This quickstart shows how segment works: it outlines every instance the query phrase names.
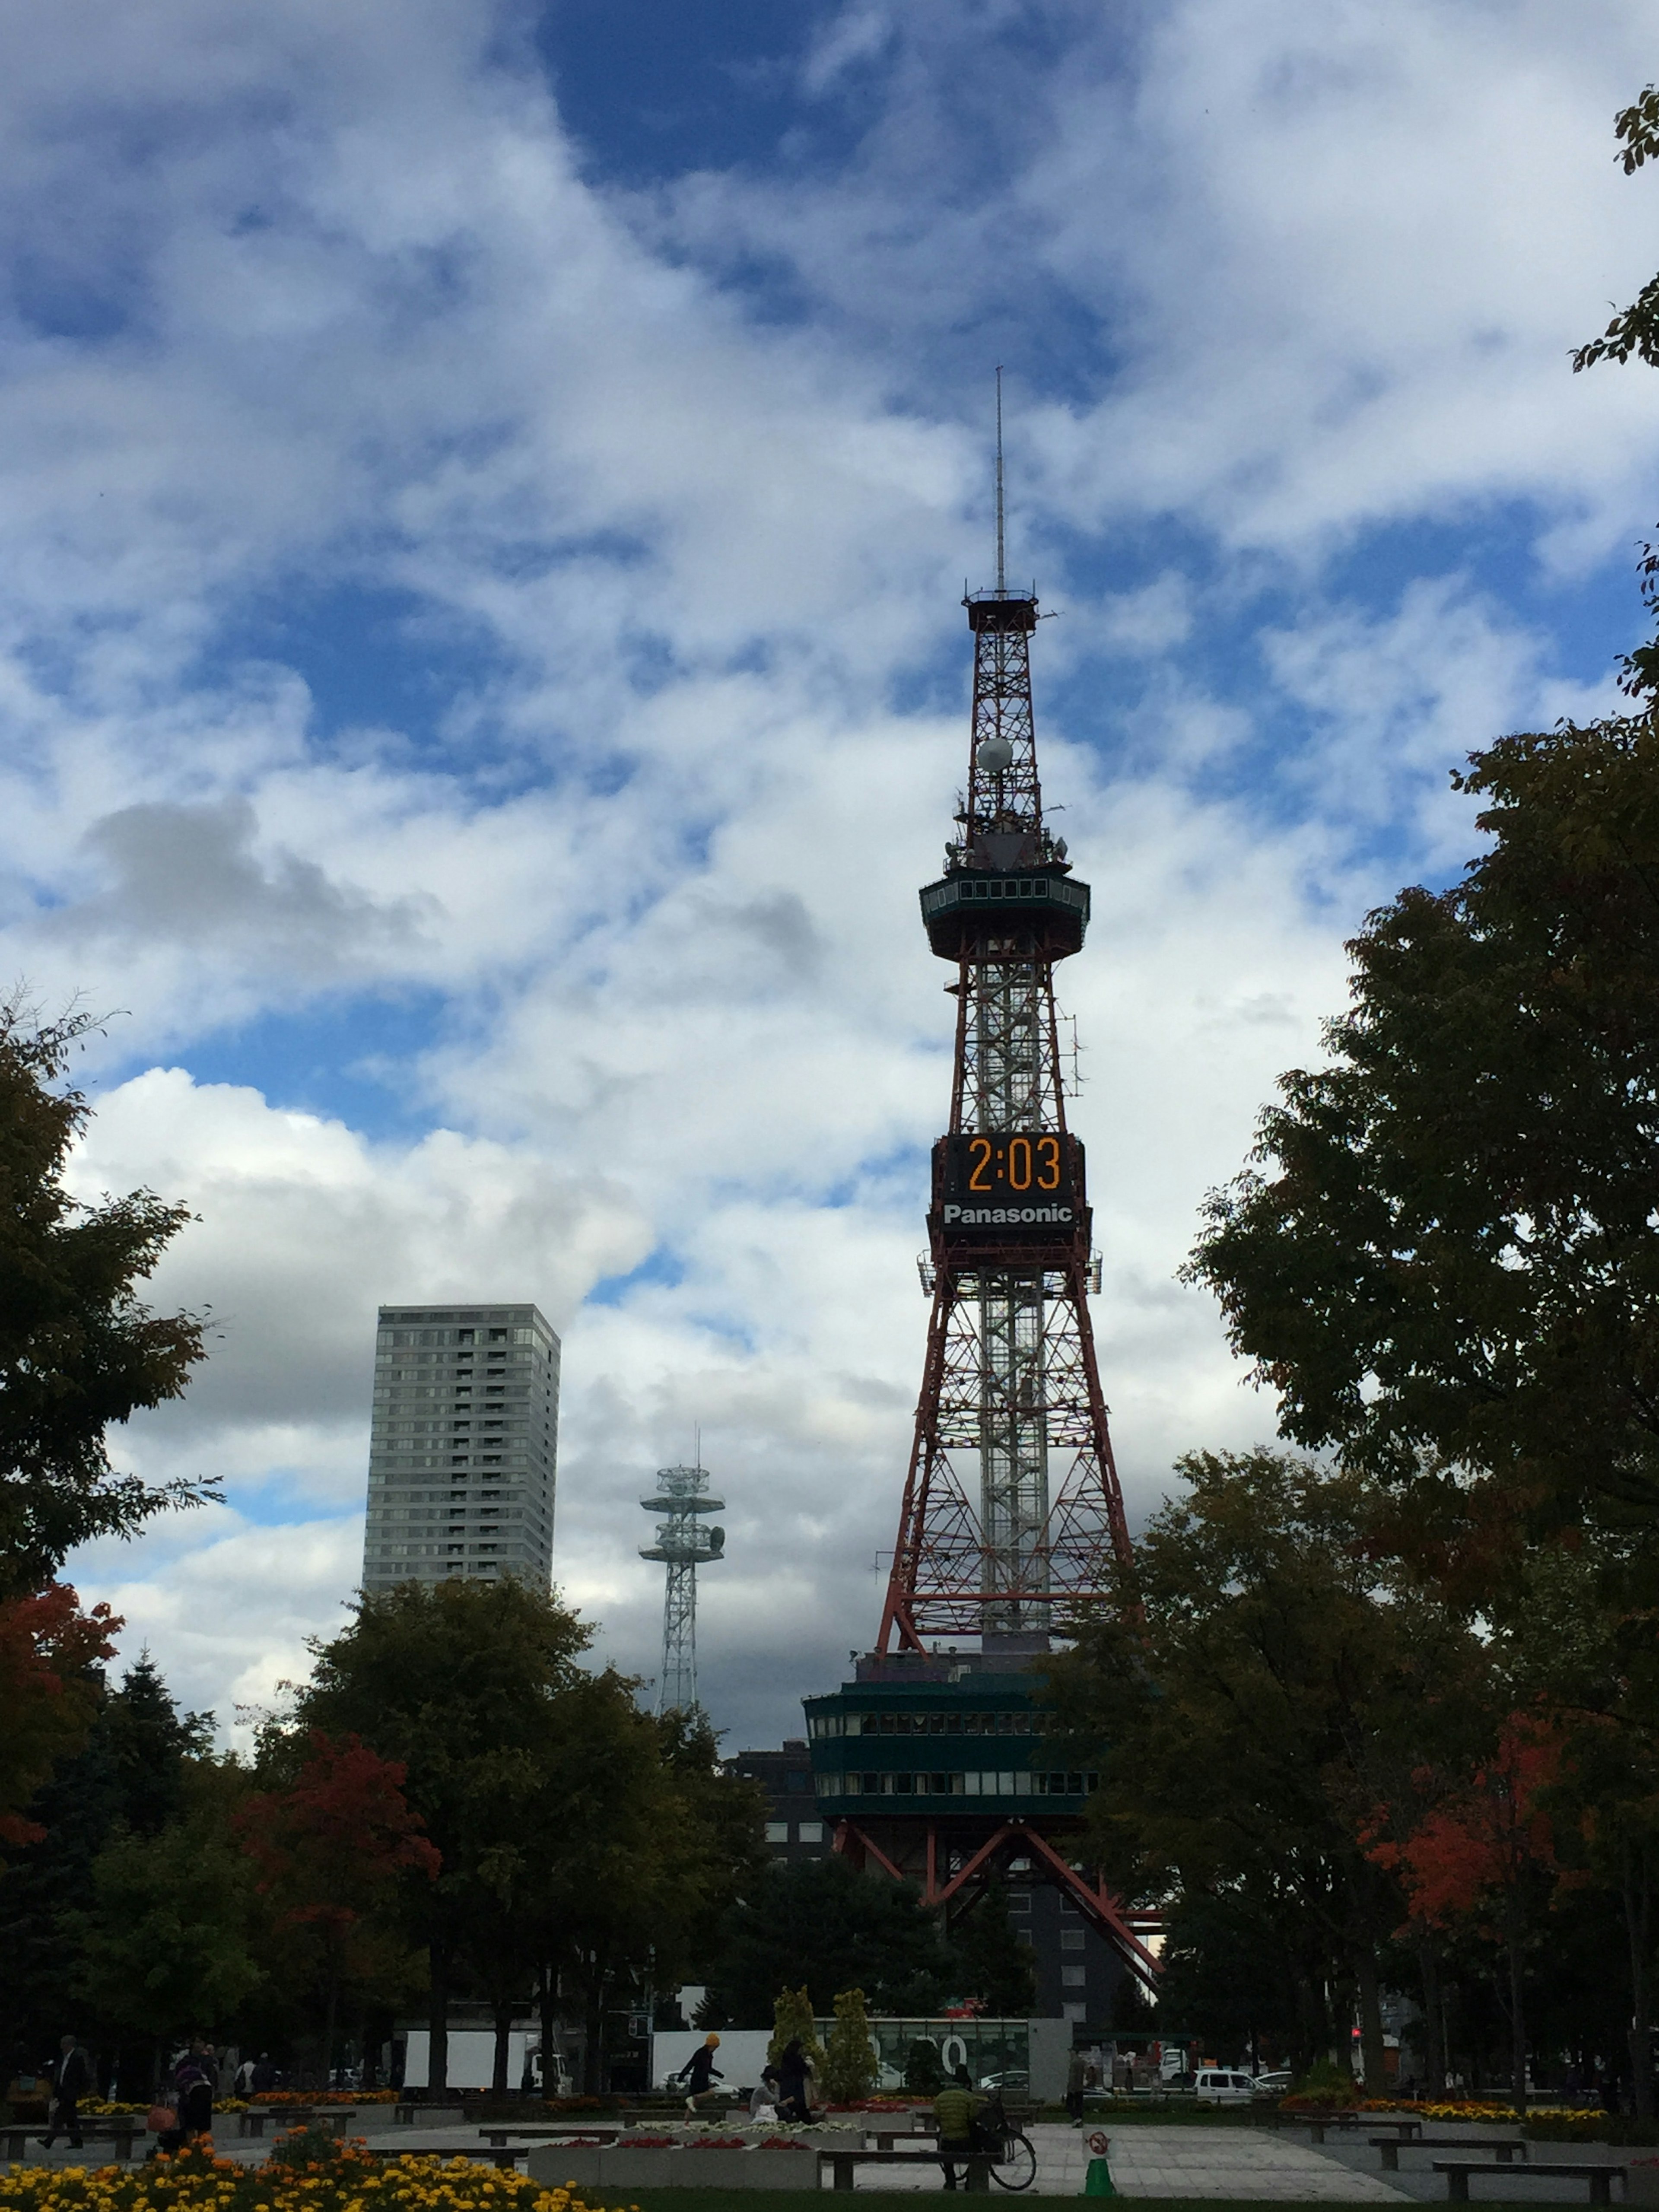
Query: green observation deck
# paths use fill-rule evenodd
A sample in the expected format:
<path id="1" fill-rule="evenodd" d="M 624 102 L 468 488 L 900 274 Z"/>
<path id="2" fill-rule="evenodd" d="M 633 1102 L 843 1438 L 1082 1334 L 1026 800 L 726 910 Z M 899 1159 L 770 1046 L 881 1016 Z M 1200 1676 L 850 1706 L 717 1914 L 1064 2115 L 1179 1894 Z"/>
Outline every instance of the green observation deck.
<path id="1" fill-rule="evenodd" d="M 1063 957 L 1081 948 L 1090 915 L 1091 896 L 1089 885 L 1054 867 L 1004 873 L 970 868 L 955 871 L 920 890 L 921 916 L 934 954 L 954 961 L 987 933 L 1024 930 L 1036 933 L 1050 957 Z"/>
<path id="2" fill-rule="evenodd" d="M 1098 1777 L 1059 1766 L 1048 1745 L 1055 1717 L 1037 1701 L 1038 1686 L 1029 1673 L 994 1673 L 980 1665 L 957 1668 L 943 1656 L 935 1663 L 945 1679 L 897 1680 L 895 1660 L 860 1662 L 860 1675 L 880 1668 L 881 1676 L 846 1684 L 836 1692 L 804 1700 L 817 1803 L 826 1818 L 936 1820 L 941 1816 L 989 1815 L 997 1822 L 1036 1815 L 1080 1814 Z"/>

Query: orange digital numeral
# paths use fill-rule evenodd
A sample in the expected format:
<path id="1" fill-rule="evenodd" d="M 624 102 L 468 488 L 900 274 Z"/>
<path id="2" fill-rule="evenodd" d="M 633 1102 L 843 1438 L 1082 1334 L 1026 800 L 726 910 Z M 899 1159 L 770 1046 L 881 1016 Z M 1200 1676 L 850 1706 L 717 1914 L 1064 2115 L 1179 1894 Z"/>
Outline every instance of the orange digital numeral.
<path id="1" fill-rule="evenodd" d="M 979 1156 L 969 1179 L 968 1188 L 974 1192 L 988 1192 L 991 1186 L 987 1179 L 994 1150 L 990 1139 L 977 1135 L 969 1140 L 969 1152 Z"/>
<path id="2" fill-rule="evenodd" d="M 1054 1191 L 1059 1188 L 1060 1182 L 1060 1144 L 1058 1136 L 1049 1135 L 1039 1138 L 1036 1147 L 1040 1167 L 1037 1179 L 1038 1188 L 1045 1191 Z"/>
<path id="3" fill-rule="evenodd" d="M 1030 1139 L 1025 1137 L 1015 1137 L 1009 1141 L 1007 1178 L 1010 1185 L 1015 1191 L 1023 1192 L 1030 1189 L 1032 1178 L 1032 1150 Z"/>

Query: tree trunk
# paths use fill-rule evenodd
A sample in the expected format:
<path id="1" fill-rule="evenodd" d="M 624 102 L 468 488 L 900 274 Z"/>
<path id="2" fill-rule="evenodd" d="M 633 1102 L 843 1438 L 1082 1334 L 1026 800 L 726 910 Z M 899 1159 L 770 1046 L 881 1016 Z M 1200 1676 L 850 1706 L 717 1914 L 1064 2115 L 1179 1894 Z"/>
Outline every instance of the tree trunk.
<path id="1" fill-rule="evenodd" d="M 558 2094 L 558 2077 L 554 2061 L 556 1977 L 550 1965 L 544 1963 L 540 1968 L 538 1995 L 539 2006 L 542 2094 L 544 2100 Z"/>
<path id="2" fill-rule="evenodd" d="M 433 1937 L 428 1948 L 430 1979 L 428 2017 L 429 2046 L 428 2076 L 428 2096 L 432 2099 L 447 2094 L 447 2023 L 450 1958 L 447 1936 Z"/>
<path id="3" fill-rule="evenodd" d="M 323 2048 L 323 2086 L 325 2091 L 332 2087 L 333 2057 L 337 2024 L 339 1979 L 338 1972 L 331 1972 L 328 1981 Z"/>
<path id="4" fill-rule="evenodd" d="M 1369 1942 L 1362 1942 L 1355 1948 L 1354 1964 L 1360 2021 L 1365 2090 L 1368 2098 L 1376 2099 L 1387 2094 L 1384 2035 L 1375 1954 Z"/>
<path id="5" fill-rule="evenodd" d="M 1630 1954 L 1632 2012 L 1628 2039 L 1632 2076 L 1634 2112 L 1642 2119 L 1651 2119 L 1654 2109 L 1651 2028 L 1651 1891 L 1646 1849 L 1626 1845 L 1621 1888 Z"/>
<path id="6" fill-rule="evenodd" d="M 1443 2095 L 1449 2068 L 1444 2002 L 1437 1961 L 1431 1940 L 1420 1935 L 1416 1946 L 1423 1992 L 1425 2030 L 1425 2057 L 1428 2076 L 1425 2086 L 1431 2097 Z"/>
<path id="7" fill-rule="evenodd" d="M 602 2087 L 602 2040 L 605 1978 L 596 1960 L 590 1976 L 584 1981 L 586 2045 L 584 2058 L 584 2087 L 589 2094 L 599 2094 Z"/>
<path id="8" fill-rule="evenodd" d="M 1526 2066 L 1528 2045 L 1523 2008 L 1522 1980 L 1523 1961 L 1522 1933 L 1517 1909 L 1512 1905 L 1509 1917 L 1506 1946 L 1509 1961 L 1512 2096 L 1516 2112 L 1524 2116 L 1527 2107 Z"/>
<path id="9" fill-rule="evenodd" d="M 501 2098 L 507 2094 L 512 2021 L 514 2008 L 511 1999 L 505 2002 L 498 2000 L 492 2004 L 495 2038 L 492 2077 L 492 2094 Z"/>

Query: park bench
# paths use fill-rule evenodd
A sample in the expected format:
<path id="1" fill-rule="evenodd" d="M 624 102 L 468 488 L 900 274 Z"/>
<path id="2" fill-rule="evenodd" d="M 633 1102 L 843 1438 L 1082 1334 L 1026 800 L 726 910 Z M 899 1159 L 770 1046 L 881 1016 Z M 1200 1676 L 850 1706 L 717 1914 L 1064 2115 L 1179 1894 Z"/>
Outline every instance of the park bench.
<path id="1" fill-rule="evenodd" d="M 1407 2142 L 1420 2137 L 1423 2127 L 1422 2120 L 1412 2118 L 1392 2119 L 1368 2114 L 1313 2115 L 1304 2115 L 1310 2130 L 1310 2141 L 1315 2143 L 1323 2143 L 1328 2130 L 1334 2129 L 1342 2133 L 1352 2133 L 1369 2128 L 1390 2130 L 1399 2141 Z"/>
<path id="2" fill-rule="evenodd" d="M 621 2133 L 638 2131 L 616 2120 L 602 2120 L 595 2124 L 574 2120 L 562 2124 L 525 2123 L 479 2127 L 478 2135 L 497 2148 L 514 2140 L 564 2140 L 578 2137 L 589 2138 L 598 2136 L 614 2136 Z"/>
<path id="3" fill-rule="evenodd" d="M 106 2140 L 111 2144 L 114 2162 L 131 2162 L 134 2141 L 146 2130 L 142 2121 L 84 2122 L 82 2130 L 84 2148 Z M 9 2164 L 23 2160 L 30 2141 L 39 2142 L 44 2130 L 40 2124 L 0 2130 L 0 2143 L 3 2143 L 3 2154 Z"/>
<path id="4" fill-rule="evenodd" d="M 1517 2152 L 1523 2161 L 1528 2158 L 1528 2147 L 1521 2136 L 1474 2141 L 1468 2137 L 1406 2137 L 1397 2135 L 1370 2137 L 1370 2146 L 1381 2152 L 1382 2170 L 1398 2172 L 1401 2149 L 1408 2148 L 1418 2150 L 1492 2151 L 1500 2163 L 1510 2164 Z"/>
<path id="5" fill-rule="evenodd" d="M 820 2148 L 817 2153 L 820 2177 L 826 2161 L 830 2166 L 834 2190 L 854 2190 L 855 2168 L 860 2165 L 920 2166 L 925 2164 L 943 2166 L 945 2157 L 939 2151 L 913 2152 L 861 2148 Z M 981 2151 L 961 2150 L 952 2152 L 949 2163 L 966 2168 L 966 2186 L 969 2191 L 988 2194 L 993 2154 Z"/>
<path id="6" fill-rule="evenodd" d="M 1627 2166 L 1608 2163 L 1562 2163 L 1552 2160 L 1534 2166 L 1532 2172 L 1553 2178 L 1583 2178 L 1589 2185 L 1589 2203 L 1605 2205 L 1611 2203 L 1611 2183 L 1613 2176 L 1626 2177 Z M 1469 2203 L 1469 2181 L 1475 2174 L 1494 2174 L 1500 2171 L 1495 2162 L 1488 2160 L 1435 2160 L 1433 2171 L 1447 2175 L 1448 2202 Z"/>
<path id="7" fill-rule="evenodd" d="M 336 2135 L 343 2136 L 352 2116 L 349 2107 L 318 2107 L 286 2106 L 251 2108 L 237 2115 L 240 2136 L 264 2138 L 267 2121 L 276 2121 L 280 2127 L 297 2128 L 313 2125 L 331 2130 Z"/>

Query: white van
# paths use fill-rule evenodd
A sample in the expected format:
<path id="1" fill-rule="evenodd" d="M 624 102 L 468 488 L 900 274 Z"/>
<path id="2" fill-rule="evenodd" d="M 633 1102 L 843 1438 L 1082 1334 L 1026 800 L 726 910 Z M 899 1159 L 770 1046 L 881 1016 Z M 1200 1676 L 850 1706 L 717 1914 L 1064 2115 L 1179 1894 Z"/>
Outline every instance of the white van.
<path id="1" fill-rule="evenodd" d="M 1247 2103 L 1252 2100 L 1255 2087 L 1252 2077 L 1243 2072 L 1206 2069 L 1198 2071 L 1194 2083 L 1195 2100 L 1200 2104 Z"/>

